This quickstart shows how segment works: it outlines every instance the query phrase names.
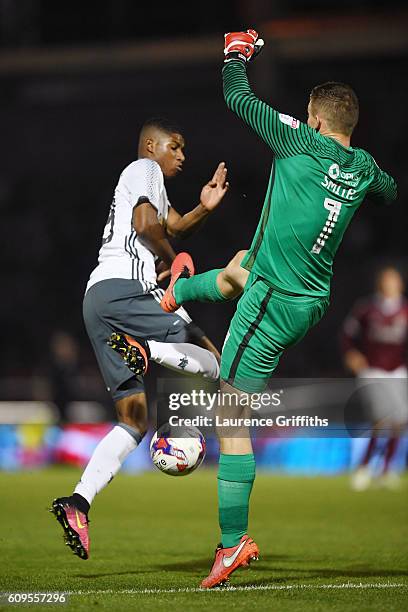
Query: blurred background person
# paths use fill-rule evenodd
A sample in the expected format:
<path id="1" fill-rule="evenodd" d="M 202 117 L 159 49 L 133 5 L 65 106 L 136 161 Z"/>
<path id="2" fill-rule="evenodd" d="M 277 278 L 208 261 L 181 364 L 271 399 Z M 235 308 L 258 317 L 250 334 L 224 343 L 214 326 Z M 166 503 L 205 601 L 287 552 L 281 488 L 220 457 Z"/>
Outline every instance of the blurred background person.
<path id="1" fill-rule="evenodd" d="M 58 330 L 51 335 L 50 344 L 49 381 L 52 400 L 57 407 L 58 413 L 59 423 L 63 424 L 69 421 L 69 404 L 78 399 L 77 378 L 80 372 L 79 363 L 79 345 L 76 339 L 66 331 Z"/>
<path id="2" fill-rule="evenodd" d="M 399 439 L 407 424 L 407 357 L 408 335 L 408 302 L 404 295 L 404 282 L 400 272 L 390 265 L 379 270 L 376 279 L 376 290 L 374 294 L 357 302 L 344 322 L 342 334 L 342 347 L 345 367 L 360 379 L 380 379 L 364 387 L 364 396 L 369 406 L 370 420 L 374 425 L 368 444 L 364 452 L 359 466 L 352 476 L 352 487 L 356 490 L 365 490 L 376 475 L 380 483 L 392 487 L 398 485 L 398 475 L 390 469 L 398 447 Z M 369 463 L 381 446 L 384 454 L 381 470 L 374 471 Z M 386 437 L 384 444 L 380 444 L 380 438 Z"/>

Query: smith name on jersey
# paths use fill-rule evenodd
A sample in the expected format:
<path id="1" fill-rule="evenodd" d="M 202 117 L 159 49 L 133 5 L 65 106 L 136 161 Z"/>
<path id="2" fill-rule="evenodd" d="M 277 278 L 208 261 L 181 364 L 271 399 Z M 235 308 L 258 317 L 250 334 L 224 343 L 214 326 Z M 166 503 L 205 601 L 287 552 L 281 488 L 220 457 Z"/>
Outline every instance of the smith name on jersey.
<path id="1" fill-rule="evenodd" d="M 169 210 L 171 205 L 167 197 L 162 170 L 157 162 L 149 159 L 143 158 L 133 162 L 124 169 L 116 186 L 106 225 L 103 232 L 102 245 L 99 252 L 98 264 L 91 274 L 86 290 L 99 281 L 115 278 L 139 280 L 146 291 L 150 291 L 157 283 L 155 267 L 156 256 L 141 243 L 133 226 L 132 221 L 134 207 L 145 202 L 149 202 L 156 208 L 159 222 L 166 223 Z"/>

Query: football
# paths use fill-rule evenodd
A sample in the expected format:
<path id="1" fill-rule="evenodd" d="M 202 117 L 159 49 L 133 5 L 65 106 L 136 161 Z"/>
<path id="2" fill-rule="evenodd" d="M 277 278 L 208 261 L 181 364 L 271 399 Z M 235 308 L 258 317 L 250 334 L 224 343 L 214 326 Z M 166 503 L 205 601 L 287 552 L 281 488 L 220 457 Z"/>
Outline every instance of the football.
<path id="1" fill-rule="evenodd" d="M 160 470 L 166 474 L 174 476 L 183 476 L 191 473 L 200 466 L 205 456 L 205 439 L 201 432 L 195 427 L 173 428 L 168 424 L 164 424 L 154 435 L 150 444 L 150 452 L 153 463 Z"/>

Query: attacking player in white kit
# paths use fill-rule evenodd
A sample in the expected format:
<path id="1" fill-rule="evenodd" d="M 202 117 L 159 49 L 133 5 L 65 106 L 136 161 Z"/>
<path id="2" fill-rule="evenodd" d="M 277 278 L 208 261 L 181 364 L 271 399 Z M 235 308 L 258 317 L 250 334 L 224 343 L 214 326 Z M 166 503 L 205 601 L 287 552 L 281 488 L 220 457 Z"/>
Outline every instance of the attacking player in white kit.
<path id="1" fill-rule="evenodd" d="M 138 159 L 124 169 L 118 182 L 103 235 L 98 265 L 91 275 L 86 290 L 83 307 L 85 325 L 96 355 L 106 386 L 114 401 L 119 423 L 98 444 L 72 496 L 54 499 L 51 510 L 63 528 L 66 542 L 77 556 L 87 560 L 89 553 L 88 512 L 95 496 L 112 480 L 129 454 L 138 446 L 146 432 L 148 424 L 147 405 L 142 375 L 146 372 L 149 359 L 176 370 L 216 380 L 219 375 L 219 354 L 213 344 L 193 322 L 182 307 L 172 314 L 164 313 L 159 304 L 164 292 L 157 285 L 156 268 L 161 269 L 159 278 L 166 275 L 176 255 L 167 237 L 183 237 L 198 229 L 209 215 L 220 203 L 228 188 L 225 163 L 219 164 L 212 179 L 202 188 L 199 204 L 186 214 L 180 216 L 170 204 L 164 184 L 164 178 L 173 177 L 181 171 L 185 156 L 183 152 L 184 140 L 179 130 L 161 120 L 151 120 L 144 124 L 139 137 Z M 132 362 L 130 371 L 124 360 L 125 354 L 119 354 L 111 348 L 127 353 L 128 341 L 137 345 L 138 361 Z"/>
<path id="2" fill-rule="evenodd" d="M 345 365 L 360 381 L 361 387 L 369 407 L 374 426 L 372 434 L 359 466 L 352 477 L 352 489 L 359 491 L 367 489 L 375 475 L 370 466 L 370 461 L 378 449 L 380 438 L 387 437 L 384 452 L 384 459 L 378 482 L 390 487 L 397 486 L 398 476 L 389 469 L 398 446 L 399 438 L 407 425 L 408 417 L 407 359 L 408 337 L 408 303 L 404 295 L 404 284 L 400 273 L 394 267 L 385 267 L 379 271 L 376 280 L 376 293 L 368 298 L 358 301 L 344 323 L 342 338 Z"/>

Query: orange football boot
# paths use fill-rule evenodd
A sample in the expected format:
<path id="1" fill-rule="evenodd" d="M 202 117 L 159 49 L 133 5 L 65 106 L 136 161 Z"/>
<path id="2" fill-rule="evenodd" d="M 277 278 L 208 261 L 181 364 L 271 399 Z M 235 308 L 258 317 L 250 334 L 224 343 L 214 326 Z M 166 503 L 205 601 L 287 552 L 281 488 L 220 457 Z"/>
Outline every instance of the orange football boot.
<path id="1" fill-rule="evenodd" d="M 187 278 L 193 276 L 195 271 L 193 262 L 191 257 L 188 253 L 182 252 L 177 255 L 172 264 L 171 269 L 171 278 L 170 283 L 161 300 L 160 305 L 164 311 L 170 313 L 176 311 L 179 307 L 174 296 L 173 289 L 176 282 L 180 277 Z"/>
<path id="2" fill-rule="evenodd" d="M 150 351 L 147 342 L 144 340 L 139 338 L 137 339 L 133 338 L 126 334 L 118 332 L 113 332 L 107 342 L 108 345 L 114 350 L 121 355 L 129 369 L 135 374 L 144 376 L 147 372 L 150 355 Z"/>
<path id="3" fill-rule="evenodd" d="M 225 585 L 228 581 L 231 574 L 236 570 L 241 567 L 247 568 L 252 560 L 258 560 L 259 556 L 259 549 L 256 543 L 248 535 L 244 535 L 236 546 L 228 548 L 223 548 L 220 543 L 215 552 L 215 559 L 210 574 L 201 582 L 201 588 L 207 589 Z"/>

